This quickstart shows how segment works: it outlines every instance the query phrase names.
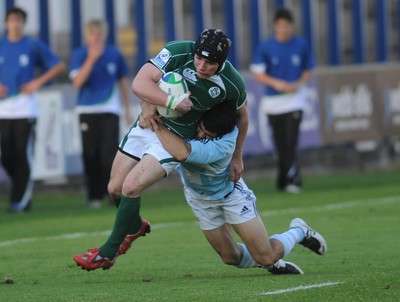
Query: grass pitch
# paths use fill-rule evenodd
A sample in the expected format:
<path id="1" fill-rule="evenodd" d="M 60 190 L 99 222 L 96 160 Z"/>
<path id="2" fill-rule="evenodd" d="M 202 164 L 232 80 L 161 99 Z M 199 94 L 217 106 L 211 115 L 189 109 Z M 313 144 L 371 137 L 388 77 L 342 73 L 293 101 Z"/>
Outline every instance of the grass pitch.
<path id="1" fill-rule="evenodd" d="M 128 253 L 120 257 L 109 271 L 99 270 L 88 272 L 77 267 L 71 258 L 74 254 L 84 252 L 87 248 L 99 246 L 105 241 L 113 225 L 115 209 L 109 206 L 96 210 L 87 209 L 83 203 L 83 196 L 75 192 L 37 192 L 34 197 L 35 202 L 33 212 L 14 215 L 4 213 L 7 205 L 4 194 L 0 194 L 0 301 L 142 301 L 373 301 L 396 301 L 400 296 L 399 248 L 400 210 L 400 169 L 380 172 L 337 174 L 326 176 L 305 176 L 305 190 L 297 196 L 274 192 L 273 179 L 269 178 L 248 181 L 248 185 L 257 194 L 259 210 L 270 234 L 286 231 L 291 218 L 301 217 L 325 236 L 328 243 L 328 253 L 324 256 L 319 256 L 298 245 L 286 259 L 299 265 L 306 274 L 302 276 L 274 276 L 262 269 L 239 269 L 224 265 L 203 237 L 189 208 L 185 203 L 181 189 L 165 189 L 144 194 L 142 200 L 142 215 L 152 223 L 152 232 L 145 237 L 139 239 Z"/>

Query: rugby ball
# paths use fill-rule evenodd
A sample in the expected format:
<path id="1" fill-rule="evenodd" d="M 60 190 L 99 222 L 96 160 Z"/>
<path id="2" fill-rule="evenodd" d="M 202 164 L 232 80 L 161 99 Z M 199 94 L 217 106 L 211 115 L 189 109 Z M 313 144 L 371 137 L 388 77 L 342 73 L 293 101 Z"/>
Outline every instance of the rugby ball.
<path id="1" fill-rule="evenodd" d="M 178 73 L 174 72 L 169 72 L 164 74 L 160 80 L 158 84 L 161 89 L 169 95 L 176 97 L 178 97 L 184 94 L 188 91 L 188 87 L 186 82 L 182 76 Z M 175 110 L 169 109 L 163 106 L 157 106 L 157 109 L 160 115 L 166 118 L 175 118 L 180 116 L 179 112 Z"/>

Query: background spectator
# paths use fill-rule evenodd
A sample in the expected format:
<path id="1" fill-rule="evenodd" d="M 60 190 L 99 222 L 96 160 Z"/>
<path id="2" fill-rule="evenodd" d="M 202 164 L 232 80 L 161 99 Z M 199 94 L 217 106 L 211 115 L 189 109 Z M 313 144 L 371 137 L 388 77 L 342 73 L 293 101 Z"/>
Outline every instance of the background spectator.
<path id="1" fill-rule="evenodd" d="M 107 193 L 107 185 L 114 156 L 118 149 L 119 139 L 119 117 L 121 110 L 121 97 L 123 101 L 125 118 L 128 124 L 132 123 L 132 117 L 128 76 L 129 70 L 121 52 L 114 46 L 106 45 L 105 40 L 107 36 L 107 24 L 100 20 L 94 20 L 87 23 L 85 31 L 86 45 L 73 51 L 70 66 L 70 77 L 74 86 L 79 89 L 76 111 L 79 115 L 80 127 L 82 137 L 83 157 L 87 194 L 87 205 L 93 208 L 100 208 L 102 199 Z"/>
<path id="2" fill-rule="evenodd" d="M 8 174 L 11 181 L 10 203 L 9 212 L 18 212 L 30 210 L 32 203 L 32 194 L 34 182 L 31 177 L 31 172 L 34 144 L 34 129 L 38 112 L 38 103 L 35 92 L 65 69 L 65 64 L 41 41 L 24 35 L 23 31 L 27 18 L 26 12 L 18 7 L 13 7 L 7 11 L 5 21 L 6 33 L 0 40 L 0 138 L 1 162 Z M 36 68 L 41 68 L 40 73 Z"/>
<path id="3" fill-rule="evenodd" d="M 299 193 L 302 185 L 298 157 L 298 144 L 299 128 L 305 103 L 306 95 L 305 86 L 312 76 L 311 70 L 314 66 L 314 60 L 305 41 L 293 34 L 293 17 L 290 11 L 286 9 L 279 9 L 274 16 L 275 35 L 261 42 L 256 51 L 250 69 L 253 73 L 256 80 L 265 85 L 265 99 L 267 106 L 268 119 L 273 132 L 273 138 L 278 164 L 278 173 L 276 183 L 278 190 L 295 193 Z"/>

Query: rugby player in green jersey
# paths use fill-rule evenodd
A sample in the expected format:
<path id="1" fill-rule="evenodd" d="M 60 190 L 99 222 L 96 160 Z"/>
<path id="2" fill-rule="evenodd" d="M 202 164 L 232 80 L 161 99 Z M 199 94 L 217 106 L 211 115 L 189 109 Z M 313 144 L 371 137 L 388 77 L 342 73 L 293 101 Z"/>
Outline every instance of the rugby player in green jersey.
<path id="1" fill-rule="evenodd" d="M 156 105 L 168 106 L 180 112 L 182 116 L 175 119 L 163 120 L 168 129 L 184 138 L 194 138 L 199 121 L 203 112 L 220 103 L 224 102 L 236 109 L 239 116 L 238 131 L 235 150 L 230 165 L 230 178 L 235 182 L 239 180 L 243 171 L 242 152 L 248 126 L 248 116 L 246 104 L 246 91 L 244 81 L 238 72 L 227 59 L 231 42 L 221 30 L 215 29 L 209 29 L 202 32 L 196 41 L 174 41 L 167 43 L 158 55 L 148 61 L 139 71 L 132 83 L 132 90 L 141 100 L 142 110 L 140 126 L 138 120 L 131 128 L 121 142 L 112 167 L 108 190 L 110 195 L 115 201 L 118 208 L 115 222 L 112 232 L 107 241 L 100 248 L 90 249 L 87 253 L 75 255 L 72 259 L 85 270 L 93 270 L 99 268 L 107 269 L 113 265 L 117 256 L 124 253 L 131 245 L 134 240 L 150 232 L 150 224 L 140 217 L 140 196 L 144 190 L 173 171 L 179 163 L 163 146 L 153 131 L 152 116 L 157 115 Z M 163 74 L 172 71 L 178 72 L 186 81 L 190 92 L 172 100 L 170 96 L 159 88 L 157 84 Z"/>

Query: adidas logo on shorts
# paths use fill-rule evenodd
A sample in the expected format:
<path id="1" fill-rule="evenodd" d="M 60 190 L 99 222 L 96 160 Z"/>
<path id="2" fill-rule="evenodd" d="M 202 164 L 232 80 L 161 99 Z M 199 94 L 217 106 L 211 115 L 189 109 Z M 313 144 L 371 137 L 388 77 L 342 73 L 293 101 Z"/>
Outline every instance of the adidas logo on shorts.
<path id="1" fill-rule="evenodd" d="M 247 206 L 243 206 L 242 211 L 241 209 L 240 215 L 243 216 L 251 212 L 251 208 L 250 210 Z"/>

